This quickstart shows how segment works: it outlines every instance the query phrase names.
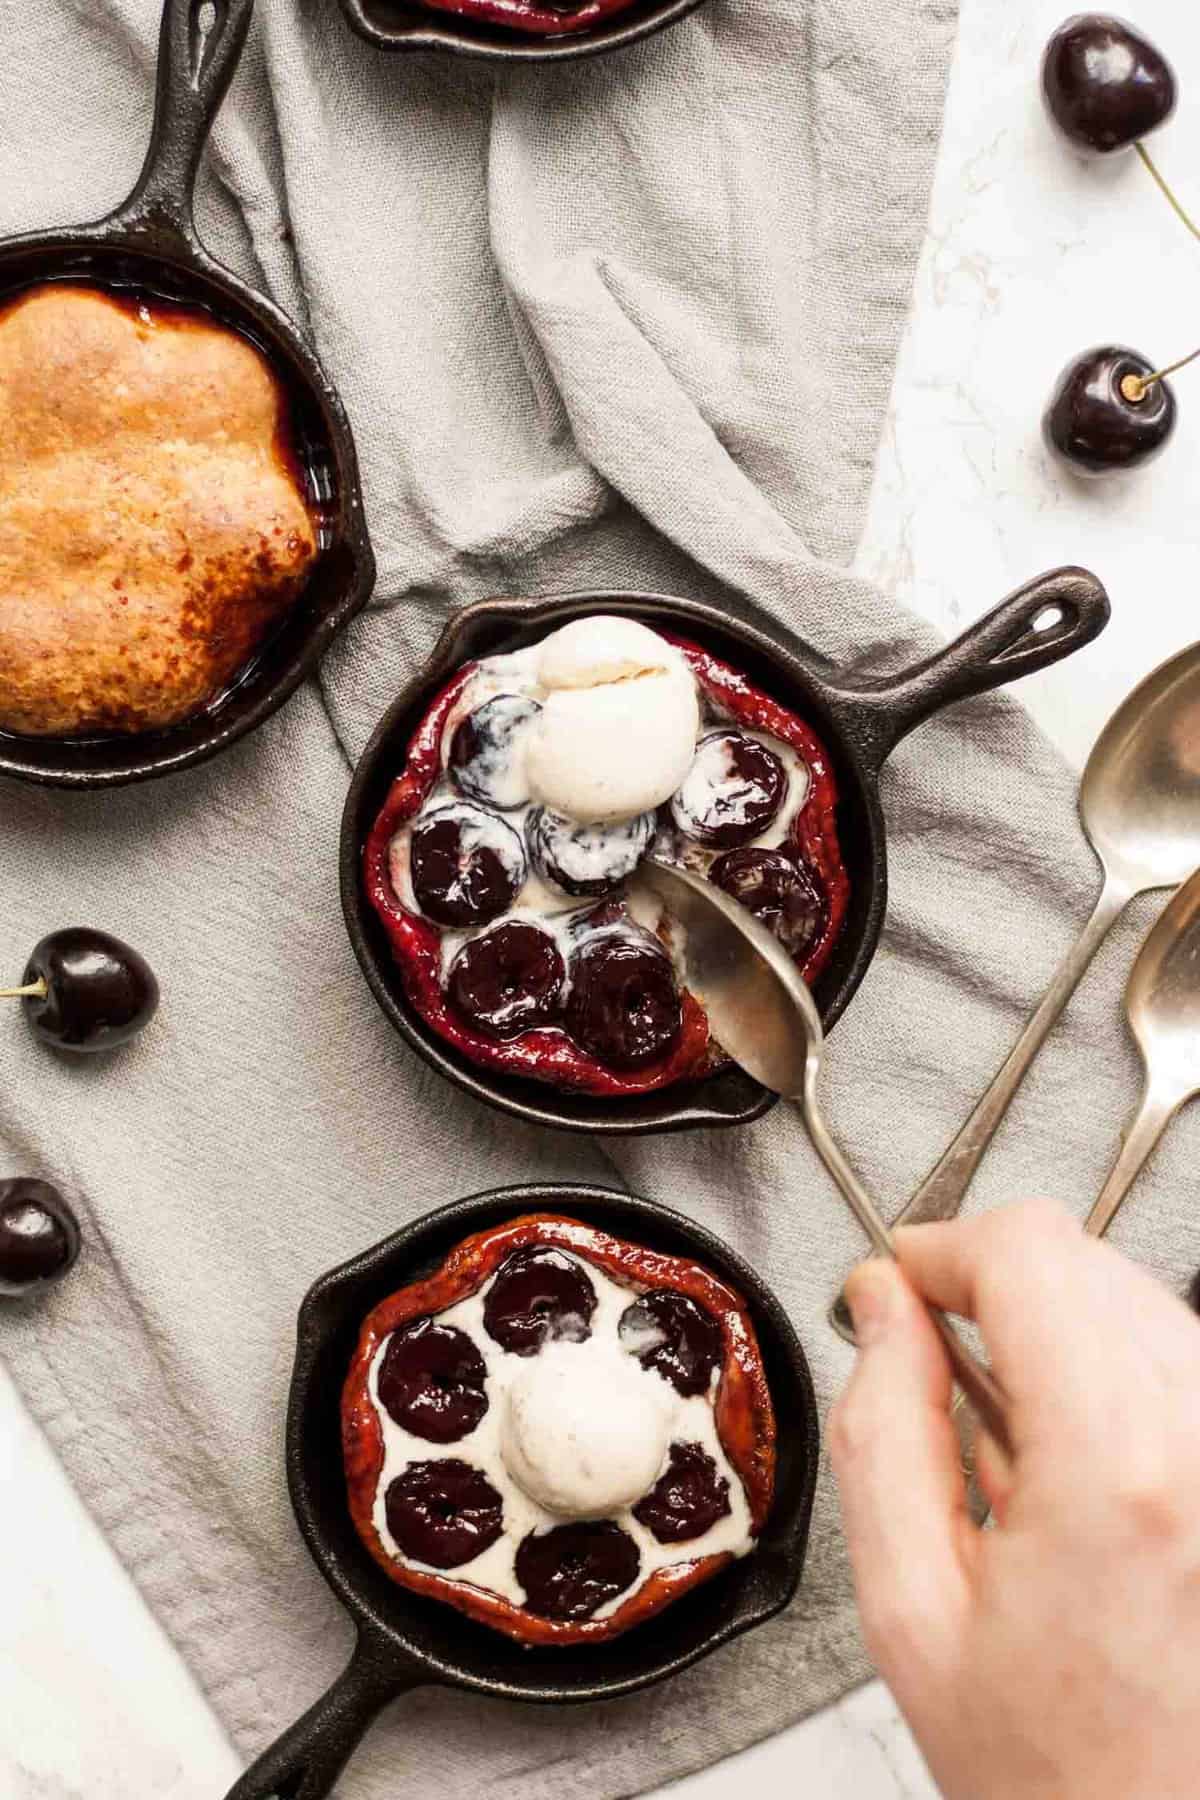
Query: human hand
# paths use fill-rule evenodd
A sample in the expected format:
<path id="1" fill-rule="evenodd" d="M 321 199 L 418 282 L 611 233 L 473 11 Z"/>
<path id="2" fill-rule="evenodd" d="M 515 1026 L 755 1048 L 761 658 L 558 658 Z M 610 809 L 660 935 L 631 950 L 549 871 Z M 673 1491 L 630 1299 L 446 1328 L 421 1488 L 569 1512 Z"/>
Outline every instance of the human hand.
<path id="1" fill-rule="evenodd" d="M 898 1264 L 876 1259 L 856 1269 L 847 1289 L 860 1347 L 855 1373 L 830 1417 L 829 1437 L 868 1650 L 895 1695 L 947 1800 L 1183 1800 L 1200 1792 L 1196 1740 L 1200 1708 L 1200 1328 L 1188 1308 L 1145 1273 L 1048 1204 L 1027 1202 L 969 1221 L 913 1227 L 897 1232 Z M 967 1514 L 947 1360 L 918 1296 L 977 1322 L 1009 1404 L 1015 1455 L 1010 1465 L 989 1437 L 979 1437 L 978 1475 L 998 1526 L 981 1532 Z"/>

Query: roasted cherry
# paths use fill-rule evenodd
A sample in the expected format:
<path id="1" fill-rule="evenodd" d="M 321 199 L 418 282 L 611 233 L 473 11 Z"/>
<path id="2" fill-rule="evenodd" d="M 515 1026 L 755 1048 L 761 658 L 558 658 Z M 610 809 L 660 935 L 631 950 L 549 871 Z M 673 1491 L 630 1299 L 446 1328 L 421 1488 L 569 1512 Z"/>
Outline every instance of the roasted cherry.
<path id="1" fill-rule="evenodd" d="M 540 928 L 517 921 L 504 922 L 467 943 L 452 962 L 446 987 L 451 1003 L 470 1023 L 489 1036 L 507 1040 L 535 1027 L 555 1022 L 560 1013 L 566 966 L 554 940 Z"/>
<path id="2" fill-rule="evenodd" d="M 1128 470 L 1145 463 L 1162 449 L 1175 424 L 1176 406 L 1172 389 L 1161 378 L 1148 383 L 1146 378 L 1155 373 L 1153 365 L 1134 351 L 1116 346 L 1099 346 L 1076 359 L 1062 371 L 1042 423 L 1047 443 L 1080 474 L 1091 477 Z"/>
<path id="3" fill-rule="evenodd" d="M 522 734 L 541 709 L 535 700 L 517 695 L 498 695 L 476 708 L 459 723 L 452 737 L 448 761 L 450 776 L 457 790 L 468 798 L 502 810 L 513 810 L 526 804 L 530 797 L 518 744 Z"/>
<path id="4" fill-rule="evenodd" d="M 541 1617 L 561 1621 L 586 1619 L 632 1584 L 640 1569 L 640 1555 L 635 1541 L 612 1520 L 568 1523 L 541 1534 L 531 1533 L 519 1545 L 515 1559 L 515 1576 L 524 1590 L 526 1610 Z"/>
<path id="5" fill-rule="evenodd" d="M 501 1495 L 479 1470 L 456 1458 L 411 1463 L 389 1484 L 384 1498 L 388 1528 L 404 1556 L 439 1569 L 457 1567 L 472 1560 L 498 1540 L 503 1531 L 503 1504 Z"/>
<path id="6" fill-rule="evenodd" d="M 638 1299 L 622 1313 L 618 1329 L 622 1345 L 637 1358 L 643 1368 L 659 1372 L 683 1397 L 707 1393 L 713 1373 L 721 1361 L 723 1345 L 720 1328 L 715 1319 L 690 1297 L 672 1289 L 653 1290 Z"/>
<path id="7" fill-rule="evenodd" d="M 590 1337 L 590 1320 L 597 1304 L 595 1289 L 582 1265 L 559 1250 L 548 1247 L 533 1247 L 513 1252 L 498 1269 L 484 1300 L 484 1326 L 490 1336 L 506 1350 L 525 1357 L 534 1354 L 548 1338 L 578 1342 Z"/>
<path id="8" fill-rule="evenodd" d="M 699 742 L 691 770 L 670 803 L 673 820 L 680 831 L 708 847 L 727 848 L 744 844 L 765 830 L 777 814 L 787 791 L 787 774 L 782 760 L 758 740 L 732 728 L 707 735 Z"/>
<path id="9" fill-rule="evenodd" d="M 470 926 L 488 923 L 510 908 L 526 877 L 526 859 L 520 836 L 498 815 L 473 804 L 463 803 L 438 807 L 418 819 L 410 838 L 410 867 L 413 892 L 421 912 L 441 926 Z"/>
<path id="10" fill-rule="evenodd" d="M 0 991 L 2 995 L 21 998 L 26 1017 L 36 1035 L 56 1048 L 75 1053 L 105 1052 L 128 1041 L 145 1027 L 156 1011 L 160 992 L 155 976 L 140 954 L 114 936 L 92 928 L 68 927 L 47 935 L 33 948 L 19 988 Z"/>
<path id="11" fill-rule="evenodd" d="M 470 1434 L 488 1410 L 485 1363 L 468 1334 L 425 1317 L 409 1323 L 392 1333 L 378 1374 L 378 1394 L 381 1405 L 400 1427 L 425 1440 L 444 1445 Z"/>
<path id="12" fill-rule="evenodd" d="M 0 1296 L 19 1297 L 34 1292 L 60 1279 L 74 1265 L 80 1250 L 80 1231 L 74 1212 L 53 1185 L 38 1179 L 19 1177 L 0 1181 Z"/>
<path id="13" fill-rule="evenodd" d="M 648 1529 L 659 1542 L 672 1544 L 697 1538 L 730 1513 L 729 1482 L 719 1471 L 715 1462 L 700 1444 L 675 1442 L 671 1446 L 667 1468 L 654 1487 L 633 1509 L 633 1516 Z"/>
<path id="14" fill-rule="evenodd" d="M 636 1069 L 664 1055 L 677 1040 L 682 1024 L 682 1007 L 670 958 L 645 934 L 609 929 L 586 938 L 572 955 L 569 972 L 571 985 L 567 1007 L 567 1030 L 581 1047 L 600 1062 L 615 1069 Z"/>
<path id="15" fill-rule="evenodd" d="M 709 869 L 709 879 L 742 904 L 774 934 L 792 957 L 799 957 L 814 942 L 826 918 L 826 908 L 809 874 L 793 857 L 777 850 L 745 847 L 721 854 Z"/>
<path id="16" fill-rule="evenodd" d="M 568 819 L 548 808 L 538 807 L 530 813 L 526 822 L 527 841 L 533 865 L 545 881 L 576 897 L 599 897 L 610 893 L 632 874 L 654 835 L 657 817 L 651 812 L 621 823 L 584 825 Z"/>
<path id="17" fill-rule="evenodd" d="M 1162 53 L 1129 23 L 1108 13 L 1081 13 L 1070 18 L 1050 37 L 1042 61 L 1042 88 L 1047 107 L 1056 125 L 1072 144 L 1089 154 L 1108 155 L 1131 146 L 1161 125 L 1172 113 L 1178 96 L 1173 70 Z"/>

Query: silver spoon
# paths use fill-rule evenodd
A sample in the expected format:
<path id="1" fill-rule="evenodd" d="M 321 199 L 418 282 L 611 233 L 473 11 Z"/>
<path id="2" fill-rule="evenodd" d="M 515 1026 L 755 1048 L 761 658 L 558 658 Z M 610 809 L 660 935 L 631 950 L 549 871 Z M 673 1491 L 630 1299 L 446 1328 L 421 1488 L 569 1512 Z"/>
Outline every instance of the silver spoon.
<path id="1" fill-rule="evenodd" d="M 1125 1015 L 1143 1061 L 1143 1087 L 1140 1103 L 1124 1133 L 1123 1143 L 1103 1188 L 1086 1220 L 1085 1229 L 1096 1237 L 1104 1234 L 1172 1117 L 1200 1090 L 1200 869 L 1176 893 L 1145 940 L 1131 970 L 1125 992 Z"/>
<path id="2" fill-rule="evenodd" d="M 736 901 L 692 872 L 649 858 L 641 864 L 641 877 L 683 927 L 687 984 L 706 1009 L 714 1037 L 735 1061 L 763 1085 L 798 1102 L 811 1142 L 878 1254 L 895 1257 L 893 1241 L 872 1200 L 829 1131 L 818 1101 L 817 1086 L 824 1046 L 823 1029 L 807 985 L 773 936 Z M 973 1355 L 941 1313 L 931 1308 L 930 1315 L 943 1340 L 955 1377 L 989 1433 L 1010 1456 L 1011 1439 L 1006 1422 L 1006 1397 L 992 1375 Z"/>
<path id="3" fill-rule="evenodd" d="M 966 1122 L 894 1222 L 914 1224 L 955 1217 L 973 1177 L 1027 1071 L 1113 924 L 1133 897 L 1145 891 L 1178 886 L 1200 862 L 1200 647 L 1197 643 L 1159 666 L 1133 690 L 1105 725 L 1092 750 L 1082 777 L 1078 803 L 1082 828 L 1102 867 L 1103 885 L 1091 917 L 1063 961 L 1013 1049 Z M 841 1335 L 853 1339 L 848 1311 L 840 1295 L 829 1316 Z"/>

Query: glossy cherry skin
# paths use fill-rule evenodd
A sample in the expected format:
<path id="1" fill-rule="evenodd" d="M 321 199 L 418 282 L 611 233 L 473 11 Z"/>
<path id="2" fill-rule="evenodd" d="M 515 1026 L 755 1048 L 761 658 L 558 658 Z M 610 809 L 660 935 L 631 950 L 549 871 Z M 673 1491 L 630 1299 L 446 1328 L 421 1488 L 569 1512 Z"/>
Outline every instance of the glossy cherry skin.
<path id="1" fill-rule="evenodd" d="M 564 961 L 553 939 L 538 927 L 511 919 L 470 940 L 452 961 L 447 981 L 447 995 L 458 1012 L 484 1034 L 506 1041 L 532 1028 L 554 1023 L 560 1012 L 566 971 Z"/>
<path id="2" fill-rule="evenodd" d="M 765 830 L 777 814 L 787 791 L 787 775 L 781 759 L 752 736 L 732 728 L 706 735 L 698 744 L 691 771 L 669 805 L 677 830 L 709 847 L 727 849 L 747 843 Z"/>
<path id="3" fill-rule="evenodd" d="M 684 1397 L 706 1393 L 722 1355 L 722 1335 L 716 1320 L 688 1296 L 671 1289 L 650 1291 L 631 1304 L 621 1316 L 618 1329 L 621 1343 L 635 1356 L 644 1369 L 657 1371 Z"/>
<path id="4" fill-rule="evenodd" d="M 38 1291 L 62 1278 L 76 1262 L 80 1248 L 80 1230 L 74 1213 L 59 1191 L 46 1181 L 21 1177 L 0 1181 L 0 1295 L 15 1299 Z"/>
<path id="5" fill-rule="evenodd" d="M 636 1069 L 666 1053 L 679 1035 L 682 1024 L 682 1007 L 671 961 L 651 938 L 611 929 L 586 938 L 570 959 L 571 990 L 567 1002 L 567 1029 L 578 1044 L 601 1063 L 616 1069 Z"/>
<path id="6" fill-rule="evenodd" d="M 526 860 L 522 839 L 498 813 L 464 802 L 436 807 L 418 819 L 410 838 L 410 874 L 414 896 L 422 913 L 440 926 L 465 927 L 490 923 L 511 906 L 526 878 Z"/>
<path id="7" fill-rule="evenodd" d="M 1129 400 L 1120 386 L 1127 376 L 1146 378 L 1154 366 L 1138 353 L 1119 346 L 1099 346 L 1078 357 L 1063 370 L 1042 420 L 1046 444 L 1078 474 L 1091 478 L 1137 468 L 1159 453 L 1172 433 L 1177 415 L 1174 393 L 1165 381 L 1154 382 L 1139 401 Z"/>
<path id="8" fill-rule="evenodd" d="M 1042 64 L 1042 91 L 1050 116 L 1064 136 L 1077 148 L 1091 155 L 1109 155 L 1126 149 L 1165 122 L 1175 107 L 1178 87 L 1170 65 L 1159 50 L 1126 21 L 1107 13 L 1082 13 L 1067 19 L 1048 41 Z"/>
<path id="9" fill-rule="evenodd" d="M 667 1468 L 654 1487 L 633 1509 L 633 1515 L 662 1543 L 685 1542 L 701 1536 L 731 1511 L 728 1479 L 721 1475 L 714 1460 L 698 1443 L 674 1442 L 670 1449 Z"/>
<path id="10" fill-rule="evenodd" d="M 468 1435 L 488 1410 L 485 1363 L 468 1334 L 425 1317 L 398 1328 L 389 1341 L 380 1366 L 377 1385 L 380 1404 L 399 1426 L 426 1441 L 444 1444 Z"/>
<path id="11" fill-rule="evenodd" d="M 634 871 L 655 833 L 656 815 L 642 814 L 631 820 L 613 824 L 582 825 L 541 806 L 531 811 L 526 822 L 526 838 L 532 862 L 542 878 L 573 897 L 602 897 L 613 893 Z"/>
<path id="12" fill-rule="evenodd" d="M 513 1252 L 499 1267 L 484 1300 L 484 1324 L 488 1335 L 504 1349 L 521 1357 L 535 1354 L 548 1339 L 581 1342 L 590 1336 L 590 1320 L 597 1304 L 596 1293 L 589 1276 L 579 1263 L 555 1248 L 536 1246 Z"/>
<path id="13" fill-rule="evenodd" d="M 411 1559 L 442 1569 L 457 1567 L 475 1558 L 499 1539 L 503 1529 L 503 1499 L 481 1471 L 456 1458 L 411 1463 L 389 1484 L 385 1496 L 385 1512 L 389 1528 L 401 1551 Z"/>
<path id="14" fill-rule="evenodd" d="M 36 1035 L 57 1049 L 77 1053 L 105 1052 L 127 1042 L 144 1028 L 156 1012 L 160 991 L 153 971 L 137 951 L 108 933 L 85 927 L 69 927 L 50 934 L 37 943 L 24 972 L 21 986 L 41 980 L 47 985 L 45 996 L 28 996 L 22 1001 L 26 1018 Z"/>
<path id="15" fill-rule="evenodd" d="M 631 1585 L 640 1569 L 640 1555 L 635 1541 L 612 1520 L 567 1523 L 542 1534 L 532 1533 L 521 1542 L 515 1557 L 515 1574 L 526 1595 L 526 1610 L 539 1616 L 559 1620 L 584 1620 Z"/>
<path id="16" fill-rule="evenodd" d="M 530 799 L 519 752 L 520 740 L 542 708 L 536 701 L 522 696 L 499 694 L 463 718 L 453 734 L 448 761 L 449 776 L 460 793 L 470 799 L 505 811 L 524 805 Z"/>
<path id="17" fill-rule="evenodd" d="M 806 870 L 791 856 L 782 851 L 747 846 L 729 851 L 716 858 L 709 871 L 709 879 L 743 905 L 774 934 L 791 956 L 799 957 L 816 938 L 826 918 L 826 907 Z"/>

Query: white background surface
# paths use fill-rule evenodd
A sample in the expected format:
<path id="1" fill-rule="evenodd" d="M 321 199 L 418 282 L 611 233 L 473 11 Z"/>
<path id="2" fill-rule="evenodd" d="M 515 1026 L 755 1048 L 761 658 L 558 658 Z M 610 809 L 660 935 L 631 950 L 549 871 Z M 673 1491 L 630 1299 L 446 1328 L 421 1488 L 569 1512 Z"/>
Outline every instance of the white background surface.
<path id="1" fill-rule="evenodd" d="M 1050 465 L 1038 437 L 1039 410 L 1062 363 L 1094 342 L 1123 341 L 1163 364 L 1194 348 L 1200 328 L 1200 248 L 1174 219 L 1133 156 L 1102 167 L 1080 163 L 1049 134 L 1037 103 L 1036 70 L 1043 40 L 1071 8 L 1064 0 L 965 0 L 931 222 L 884 445 L 860 567 L 951 634 L 1032 574 L 1059 562 L 1085 562 L 1103 577 L 1115 602 L 1112 626 L 1083 656 L 1025 683 L 1021 695 L 1068 755 L 1080 764 L 1106 715 L 1143 673 L 1198 633 L 1200 365 L 1179 377 L 1180 427 L 1160 464 L 1117 483 L 1079 484 Z M 45 1445 L 0 1374 L 0 1536 L 4 1557 L 0 1611 L 0 1800 L 219 1800 L 239 1766 L 190 1679 L 96 1532 Z M 934 1791 L 885 1691 L 876 1684 L 801 1726 L 670 1791 L 677 1800 L 720 1800 L 753 1786 L 762 1795 L 804 1794 L 827 1800 L 923 1800 Z M 1200 10 L 1173 0 L 1124 0 L 1123 9 L 1172 56 L 1184 97 L 1178 117 L 1154 141 L 1157 157 L 1193 210 L 1200 210 Z"/>

